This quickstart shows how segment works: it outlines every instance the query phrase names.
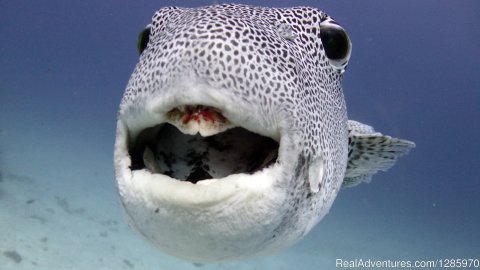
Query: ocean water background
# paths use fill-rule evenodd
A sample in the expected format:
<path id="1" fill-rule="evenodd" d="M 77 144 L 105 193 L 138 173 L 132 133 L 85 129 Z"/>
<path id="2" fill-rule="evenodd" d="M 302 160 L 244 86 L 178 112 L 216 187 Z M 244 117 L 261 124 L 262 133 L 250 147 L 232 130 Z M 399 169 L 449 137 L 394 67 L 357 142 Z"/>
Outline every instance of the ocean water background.
<path id="1" fill-rule="evenodd" d="M 418 146 L 387 172 L 377 174 L 370 183 L 341 191 L 327 217 L 302 241 L 293 247 L 276 255 L 237 262 L 208 265 L 194 265 L 163 254 L 153 248 L 127 227 L 117 198 L 112 163 L 116 111 L 128 79 L 138 59 L 136 48 L 137 35 L 149 21 L 154 12 L 162 6 L 196 6 L 212 4 L 212 1 L 90 1 L 9 1 L 1 0 L 0 8 L 0 269 L 157 269 L 335 269 L 336 259 L 409 260 L 427 260 L 467 258 L 480 259 L 480 78 L 478 72 L 480 58 L 480 1 L 372 1 L 236 1 L 240 3 L 268 6 L 313 6 L 326 11 L 346 29 L 353 43 L 353 53 L 344 81 L 344 89 L 350 118 L 372 125 L 382 133 L 415 141 Z"/>

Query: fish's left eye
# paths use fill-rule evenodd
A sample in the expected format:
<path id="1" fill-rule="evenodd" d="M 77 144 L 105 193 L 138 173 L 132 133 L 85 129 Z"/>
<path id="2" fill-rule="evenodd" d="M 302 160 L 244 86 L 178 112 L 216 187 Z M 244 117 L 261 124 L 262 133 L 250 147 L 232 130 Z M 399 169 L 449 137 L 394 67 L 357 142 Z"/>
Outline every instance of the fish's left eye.
<path id="1" fill-rule="evenodd" d="M 149 41 L 150 31 L 150 27 L 147 27 L 139 33 L 137 44 L 137 49 L 140 55 L 143 51 L 144 51 L 147 46 Z"/>
<path id="2" fill-rule="evenodd" d="M 344 29 L 334 21 L 329 18 L 320 23 L 320 37 L 326 54 L 332 66 L 337 69 L 343 71 L 347 65 L 351 54 L 351 50 L 352 46 L 348 35 Z"/>

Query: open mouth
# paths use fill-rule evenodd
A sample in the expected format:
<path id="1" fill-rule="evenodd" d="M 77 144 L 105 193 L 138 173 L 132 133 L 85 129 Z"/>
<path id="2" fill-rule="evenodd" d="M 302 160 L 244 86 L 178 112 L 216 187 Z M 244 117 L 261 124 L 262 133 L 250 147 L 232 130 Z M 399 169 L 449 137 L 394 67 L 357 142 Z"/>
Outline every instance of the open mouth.
<path id="1" fill-rule="evenodd" d="M 186 181 L 197 184 L 208 184 L 230 175 L 242 173 L 252 174 L 270 166 L 277 161 L 279 144 L 274 139 L 257 134 L 234 124 L 222 114 L 220 110 L 213 107 L 201 105 L 183 105 L 174 108 L 167 112 L 165 122 L 143 129 L 133 140 L 128 149 L 131 159 L 131 170 L 147 169 L 150 173 L 166 175 L 180 181 Z"/>

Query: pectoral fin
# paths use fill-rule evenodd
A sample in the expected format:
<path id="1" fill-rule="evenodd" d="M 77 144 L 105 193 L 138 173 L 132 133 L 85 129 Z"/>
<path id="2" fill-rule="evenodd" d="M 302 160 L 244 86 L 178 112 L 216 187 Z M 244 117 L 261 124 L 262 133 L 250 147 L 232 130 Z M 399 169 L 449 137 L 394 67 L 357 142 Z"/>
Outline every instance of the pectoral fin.
<path id="1" fill-rule="evenodd" d="M 391 137 L 374 131 L 373 127 L 354 121 L 348 120 L 349 136 L 349 150 L 347 167 L 342 187 L 352 187 L 364 182 L 370 182 L 372 176 L 379 171 L 385 171 L 394 165 L 398 157 L 402 156 L 408 153 L 410 149 L 415 148 L 415 143 L 409 141 Z"/>

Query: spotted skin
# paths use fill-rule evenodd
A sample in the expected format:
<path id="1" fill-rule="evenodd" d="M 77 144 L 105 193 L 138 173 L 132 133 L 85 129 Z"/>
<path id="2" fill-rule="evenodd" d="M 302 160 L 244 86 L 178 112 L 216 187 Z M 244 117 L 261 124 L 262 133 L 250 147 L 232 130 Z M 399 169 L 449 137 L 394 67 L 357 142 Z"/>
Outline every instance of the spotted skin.
<path id="1" fill-rule="evenodd" d="M 278 177 L 258 201 L 252 201 L 252 205 L 262 206 L 260 210 L 245 209 L 235 203 L 223 204 L 221 212 L 215 216 L 205 210 L 199 215 L 189 208 L 163 205 L 152 207 L 157 215 L 164 213 L 161 219 L 149 216 L 149 202 L 130 191 L 122 171 L 120 148 L 122 131 L 117 131 L 116 162 L 116 175 L 123 204 L 133 224 L 143 236 L 168 253 L 196 262 L 238 259 L 272 252 L 288 246 L 302 238 L 329 210 L 344 180 L 349 153 L 359 160 L 366 156 L 349 140 L 352 130 L 349 123 L 341 83 L 344 69 L 336 67 L 326 55 L 320 34 L 322 21 L 334 21 L 322 11 L 310 7 L 287 8 L 269 8 L 228 4 L 196 8 L 166 7 L 156 12 L 150 24 L 149 40 L 131 77 L 120 105 L 119 120 L 131 134 L 140 120 L 153 124 L 153 116 L 146 117 L 148 108 L 153 108 L 152 100 L 191 102 L 202 99 L 196 95 L 212 95 L 211 106 L 225 103 L 214 101 L 218 98 L 227 102 L 224 109 L 233 108 L 237 112 L 226 115 L 234 120 L 245 118 L 244 128 L 273 135 L 277 130 L 281 135 L 278 165 Z M 177 223 L 172 209 L 191 217 Z M 179 229 L 178 238 L 168 238 L 178 232 L 162 235 L 164 228 Z M 207 85 L 194 93 L 186 86 L 190 80 L 195 85 Z M 353 173 L 350 180 L 356 183 L 364 180 Z M 351 161 L 351 170 L 365 163 Z M 200 250 L 194 246 L 196 241 L 208 247 Z M 260 226 L 262 215 L 272 220 Z M 229 231 L 217 224 L 217 220 L 229 225 Z M 216 231 L 206 231 L 206 226 L 218 226 Z M 176 225 L 167 224 L 166 217 L 171 217 Z M 182 231 L 180 227 L 188 223 L 195 224 Z M 169 108 L 158 107 L 157 112 L 167 112 Z M 189 228 L 199 229 L 199 234 L 190 233 Z M 182 233 L 195 240 L 184 240 Z M 362 174 L 375 173 L 367 168 Z"/>
<path id="2" fill-rule="evenodd" d="M 293 127 L 301 136 L 306 162 L 315 157 L 320 149 L 324 149 L 323 155 L 330 160 L 345 160 L 347 146 L 343 141 L 340 146 L 336 141 L 338 137 L 347 138 L 346 109 L 341 84 L 341 74 L 331 67 L 325 55 L 320 37 L 319 23 L 329 17 L 323 12 L 317 9 L 305 7 L 286 9 L 265 8 L 237 5 L 223 5 L 194 9 L 170 7 L 161 9 L 154 14 L 149 44 L 143 53 L 128 85 L 121 106 L 121 112 L 143 97 L 148 97 L 155 94 L 156 89 L 163 89 L 189 71 L 205 80 L 211 85 L 224 90 L 226 95 L 233 95 L 262 108 L 262 115 L 273 116 L 280 114 L 292 114 L 291 119 Z M 297 34 L 294 40 L 283 37 L 278 29 L 285 25 L 290 26 Z M 332 169 L 326 174 L 341 176 L 345 166 L 342 162 L 336 166 L 327 166 Z M 337 185 L 341 178 L 337 177 L 327 177 L 327 184 Z M 328 127 L 321 119 L 331 119 L 334 125 Z"/>

